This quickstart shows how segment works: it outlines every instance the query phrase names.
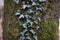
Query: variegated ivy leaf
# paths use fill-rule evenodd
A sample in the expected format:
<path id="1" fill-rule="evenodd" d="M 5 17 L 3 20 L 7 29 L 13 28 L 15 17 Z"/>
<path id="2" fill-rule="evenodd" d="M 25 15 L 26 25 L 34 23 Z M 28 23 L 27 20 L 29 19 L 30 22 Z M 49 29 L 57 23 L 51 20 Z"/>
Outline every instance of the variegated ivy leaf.
<path id="1" fill-rule="evenodd" d="M 32 40 L 30 36 L 26 37 L 27 38 L 25 39 Z"/>
<path id="2" fill-rule="evenodd" d="M 33 13 L 34 11 L 30 9 L 29 10 L 29 14 Z"/>
<path id="3" fill-rule="evenodd" d="M 19 9 L 18 9 L 15 14 L 16 16 L 21 14 Z"/>
<path id="4" fill-rule="evenodd" d="M 21 34 L 19 35 L 24 36 L 24 33 L 22 32 L 19 33 Z"/>
<path id="5" fill-rule="evenodd" d="M 13 0 L 17 5 L 19 2 L 19 0 Z"/>
<path id="6" fill-rule="evenodd" d="M 29 36 L 29 33 L 24 34 L 28 36 Z"/>
<path id="7" fill-rule="evenodd" d="M 32 28 L 30 31 L 34 36 L 36 33 Z"/>
<path id="8" fill-rule="evenodd" d="M 22 5 L 22 9 L 25 9 L 27 6 L 28 5 Z"/>
<path id="9" fill-rule="evenodd" d="M 19 22 L 19 25 L 22 26 L 23 26 L 23 22 Z"/>
<path id="10" fill-rule="evenodd" d="M 23 25 L 24 28 L 27 28 L 27 24 L 25 22 Z"/>
<path id="11" fill-rule="evenodd" d="M 28 19 L 32 18 L 31 17 L 31 16 L 27 14 L 24 16 Z"/>
<path id="12" fill-rule="evenodd" d="M 32 36 L 36 39 L 34 40 L 38 40 L 37 37 L 38 36 Z"/>
<path id="13" fill-rule="evenodd" d="M 37 6 L 41 4 L 37 3 L 36 3 Z"/>
<path id="14" fill-rule="evenodd" d="M 32 2 L 32 6 L 35 6 L 37 4 L 34 2 Z"/>
<path id="15" fill-rule="evenodd" d="M 25 5 L 25 1 L 23 1 L 22 4 Z"/>
<path id="16" fill-rule="evenodd" d="M 36 26 L 36 30 L 37 30 L 41 27 L 38 26 Z"/>
<path id="17" fill-rule="evenodd" d="M 39 0 L 39 2 L 46 2 L 48 0 Z"/>
<path id="18" fill-rule="evenodd" d="M 21 36 L 19 40 L 25 40 L 25 37 L 23 35 L 22 38 Z"/>
<path id="19" fill-rule="evenodd" d="M 38 21 L 36 20 L 33 22 L 36 24 L 38 24 Z"/>
<path id="20" fill-rule="evenodd" d="M 21 14 L 17 12 L 16 12 L 15 16 L 16 14 L 16 16 Z"/>
<path id="21" fill-rule="evenodd" d="M 39 15 L 39 12 L 36 12 L 36 15 Z"/>
<path id="22" fill-rule="evenodd" d="M 38 18 L 34 15 L 32 18 L 33 21 L 34 19 L 34 21 Z"/>
<path id="23" fill-rule="evenodd" d="M 36 7 L 36 10 L 42 11 L 43 9 L 41 7 L 37 8 L 39 7 Z"/>
<path id="24" fill-rule="evenodd" d="M 33 23 L 34 22 L 29 22 L 27 23 L 28 27 L 32 27 Z"/>
<path id="25" fill-rule="evenodd" d="M 42 18 L 38 17 L 38 20 L 41 21 L 41 19 Z"/>
<path id="26" fill-rule="evenodd" d="M 20 39 L 24 39 L 25 32 L 29 31 L 26 29 L 20 33 L 21 37 L 20 35 Z"/>
<path id="27" fill-rule="evenodd" d="M 27 23 L 32 21 L 28 19 L 27 18 Z"/>
<path id="28" fill-rule="evenodd" d="M 31 8 L 31 5 L 22 5 L 22 9 L 29 8 Z"/>
<path id="29" fill-rule="evenodd" d="M 23 34 L 25 34 L 25 32 L 29 31 L 26 29 L 24 29 Z"/>
<path id="30" fill-rule="evenodd" d="M 36 0 L 31 0 L 31 2 L 34 2 L 38 0 Z"/>
<path id="31" fill-rule="evenodd" d="M 24 18 L 24 15 L 22 13 L 19 17 L 19 19 Z"/>
<path id="32" fill-rule="evenodd" d="M 27 8 L 31 8 L 31 5 L 27 5 Z"/>
<path id="33" fill-rule="evenodd" d="M 31 29 L 30 31 L 31 31 L 35 40 L 37 40 L 37 36 L 35 31 Z"/>
<path id="34" fill-rule="evenodd" d="M 28 27 L 32 27 L 33 23 L 32 21 L 31 23 L 31 21 L 27 19 L 27 23 Z"/>

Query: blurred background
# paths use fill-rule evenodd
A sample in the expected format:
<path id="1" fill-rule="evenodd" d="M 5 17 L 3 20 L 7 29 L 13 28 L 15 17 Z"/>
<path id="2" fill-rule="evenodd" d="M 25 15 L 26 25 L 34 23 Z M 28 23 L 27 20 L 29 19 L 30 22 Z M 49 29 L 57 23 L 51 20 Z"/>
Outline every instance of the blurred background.
<path id="1" fill-rule="evenodd" d="M 0 40 L 3 40 L 3 33 L 2 24 L 3 14 L 4 4 L 4 0 L 0 0 Z"/>

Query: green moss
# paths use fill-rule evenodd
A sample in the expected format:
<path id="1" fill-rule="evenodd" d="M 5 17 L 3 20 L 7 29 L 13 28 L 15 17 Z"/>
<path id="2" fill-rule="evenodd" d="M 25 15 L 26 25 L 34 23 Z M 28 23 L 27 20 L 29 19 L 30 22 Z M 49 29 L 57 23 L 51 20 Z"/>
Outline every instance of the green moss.
<path id="1" fill-rule="evenodd" d="M 40 40 L 58 40 L 58 34 L 57 29 L 58 25 L 57 22 L 53 21 L 55 22 L 51 22 L 51 21 L 47 23 L 43 23 L 42 28 L 42 29 L 43 30 L 39 31 L 40 35 L 39 38 L 40 36 Z"/>

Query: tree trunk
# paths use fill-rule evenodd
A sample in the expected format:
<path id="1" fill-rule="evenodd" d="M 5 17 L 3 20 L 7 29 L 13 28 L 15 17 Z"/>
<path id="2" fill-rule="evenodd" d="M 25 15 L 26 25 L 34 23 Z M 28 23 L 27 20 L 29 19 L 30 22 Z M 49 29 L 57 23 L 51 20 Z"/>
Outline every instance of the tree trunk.
<path id="1" fill-rule="evenodd" d="M 19 36 L 20 34 L 19 33 L 20 33 L 20 30 L 22 30 L 22 27 L 19 27 L 19 25 L 17 24 L 18 21 L 17 21 L 17 18 L 14 16 L 15 12 L 19 8 L 20 9 L 21 0 L 20 3 L 18 5 L 11 0 L 6 0 L 4 1 L 5 5 L 4 5 L 5 7 L 4 8 L 3 28 L 4 30 L 3 30 L 3 34 L 4 35 L 3 38 L 4 38 L 4 40 L 18 40 L 19 39 Z M 42 13 L 41 19 L 42 18 L 42 20 L 40 24 L 40 28 L 39 31 L 37 31 L 38 32 L 38 40 L 56 40 L 59 39 L 57 38 L 57 27 L 58 27 L 58 24 L 56 20 L 54 20 L 55 18 L 54 18 L 55 16 L 54 16 L 55 14 L 54 14 L 55 12 L 54 11 L 52 12 L 51 8 L 50 8 L 51 5 L 50 4 L 49 2 L 47 2 L 48 4 L 45 5 L 48 8 L 48 10 L 46 11 L 47 13 L 45 14 L 45 13 Z M 49 11 L 51 11 L 49 14 Z M 49 6 L 50 5 L 50 6 Z M 50 9 L 50 10 L 49 9 Z M 49 10 L 49 11 L 48 11 Z M 48 11 L 48 12 L 47 11 Z M 54 13 L 53 12 L 54 12 Z M 53 13 L 53 14 L 52 13 Z"/>

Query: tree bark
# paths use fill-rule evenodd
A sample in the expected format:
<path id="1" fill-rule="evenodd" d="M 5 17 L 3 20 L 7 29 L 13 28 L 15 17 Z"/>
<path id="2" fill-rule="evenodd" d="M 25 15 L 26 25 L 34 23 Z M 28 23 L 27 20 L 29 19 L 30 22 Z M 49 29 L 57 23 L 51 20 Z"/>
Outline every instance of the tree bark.
<path id="1" fill-rule="evenodd" d="M 5 7 L 4 8 L 3 28 L 4 30 L 3 30 L 3 34 L 4 35 L 3 38 L 4 40 L 18 40 L 19 39 L 19 34 L 21 29 L 22 30 L 22 28 L 21 27 L 19 27 L 19 25 L 17 25 L 17 23 L 18 21 L 17 21 L 17 18 L 14 16 L 15 12 L 19 8 L 20 9 L 21 0 L 20 3 L 17 5 L 12 0 L 6 0 L 4 1 L 5 5 L 4 5 Z M 41 29 L 39 31 L 37 31 L 38 32 L 38 40 L 57 40 L 57 28 L 58 26 L 56 21 L 53 21 L 53 18 L 56 17 L 54 16 L 54 12 L 52 16 L 52 11 L 51 14 L 50 13 L 46 15 L 44 14 L 41 16 L 44 19 L 41 21 L 41 23 L 40 23 L 41 25 L 40 26 L 41 26 Z M 49 7 L 48 5 L 45 5 Z M 50 8 L 50 9 L 52 9 Z M 47 15 L 49 15 L 47 16 Z M 48 2 L 49 3 L 49 2 Z M 49 16 L 49 17 L 48 17 Z"/>

